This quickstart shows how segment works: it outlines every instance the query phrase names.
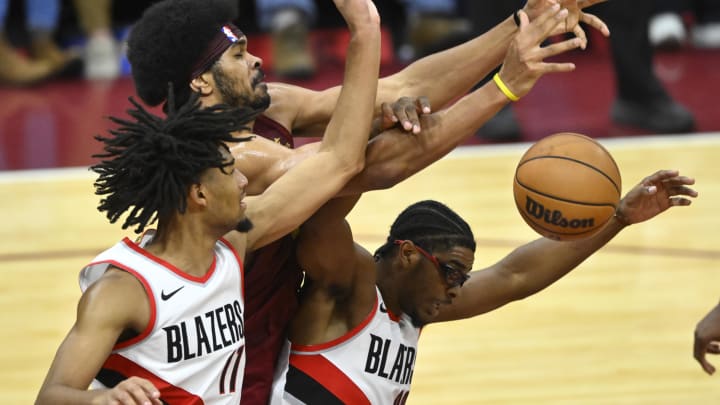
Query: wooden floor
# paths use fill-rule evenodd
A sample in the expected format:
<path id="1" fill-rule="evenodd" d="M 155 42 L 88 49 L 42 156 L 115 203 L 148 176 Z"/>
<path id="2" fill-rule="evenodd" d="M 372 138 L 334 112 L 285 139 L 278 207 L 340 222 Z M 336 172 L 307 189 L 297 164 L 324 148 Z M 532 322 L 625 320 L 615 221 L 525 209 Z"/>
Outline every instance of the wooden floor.
<path id="1" fill-rule="evenodd" d="M 697 320 L 720 299 L 720 174 L 720 133 L 678 137 L 602 139 L 621 167 L 625 190 L 658 168 L 676 168 L 696 178 L 700 196 L 692 207 L 676 209 L 650 222 L 631 227 L 569 276 L 537 295 L 475 319 L 427 327 L 422 336 L 409 404 L 720 404 L 720 376 L 707 377 L 691 357 L 692 333 Z M 57 347 L 71 325 L 79 292 L 76 273 L 89 259 L 125 234 L 116 226 L 108 225 L 95 208 L 97 200 L 92 191 L 92 176 L 85 169 L 62 170 L 0 173 L 0 277 L 0 301 L 3 330 L 0 336 L 0 404 L 27 404 L 32 402 Z M 483 267 L 506 255 L 512 248 L 536 237 L 515 211 L 511 189 L 514 166 L 528 144 L 466 147 L 392 190 L 366 194 L 350 217 L 358 239 L 371 250 L 380 245 L 393 219 L 407 205 L 420 199 L 435 198 L 454 208 L 471 223 L 478 241 L 476 267 Z"/>

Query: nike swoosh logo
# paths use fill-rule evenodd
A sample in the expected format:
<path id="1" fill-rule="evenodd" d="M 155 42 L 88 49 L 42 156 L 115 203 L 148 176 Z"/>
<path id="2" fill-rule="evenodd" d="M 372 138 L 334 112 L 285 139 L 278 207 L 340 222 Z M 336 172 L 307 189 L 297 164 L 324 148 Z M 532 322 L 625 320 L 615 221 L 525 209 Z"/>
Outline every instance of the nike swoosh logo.
<path id="1" fill-rule="evenodd" d="M 380 306 L 380 312 L 386 313 L 388 312 L 386 307 L 384 303 L 381 303 Z"/>
<path id="2" fill-rule="evenodd" d="M 168 294 L 165 294 L 164 291 L 161 291 L 161 298 L 164 302 L 165 301 L 169 299 L 185 287 L 183 286 L 182 286 L 177 289 L 173 291 Z"/>

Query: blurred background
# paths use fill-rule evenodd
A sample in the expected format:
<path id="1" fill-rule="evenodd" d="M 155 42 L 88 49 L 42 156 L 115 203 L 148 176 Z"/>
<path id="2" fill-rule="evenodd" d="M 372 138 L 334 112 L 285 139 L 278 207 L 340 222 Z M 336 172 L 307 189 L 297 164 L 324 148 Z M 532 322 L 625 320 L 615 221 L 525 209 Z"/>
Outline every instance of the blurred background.
<path id="1" fill-rule="evenodd" d="M 720 130 L 720 110 L 716 95 L 720 92 L 720 0 L 670 1 L 677 12 L 661 8 L 662 2 L 641 0 L 601 4 L 589 10 L 606 19 L 613 33 L 609 40 L 591 30 L 588 49 L 565 54 L 559 60 L 574 62 L 578 67 L 574 73 L 546 75 L 526 98 L 505 109 L 468 142 L 474 144 L 536 140 L 551 133 L 566 131 L 580 132 L 596 138 L 662 134 L 702 133 Z M 2 0 L 0 6 L 7 4 L 0 41 L 0 170 L 85 166 L 91 163 L 90 155 L 99 149 L 92 136 L 106 130 L 108 115 L 122 115 L 134 91 L 123 49 L 123 40 L 150 1 L 74 0 Z M 269 81 L 282 80 L 318 90 L 340 83 L 347 40 L 340 17 L 329 0 L 287 0 L 287 7 L 266 8 L 267 0 L 240 1 L 241 17 L 237 23 L 248 36 L 250 52 L 262 57 Z M 393 73 L 414 60 L 477 35 L 511 15 L 523 2 L 507 1 L 499 5 L 463 0 L 384 0 L 378 3 L 384 27 L 382 75 Z"/>

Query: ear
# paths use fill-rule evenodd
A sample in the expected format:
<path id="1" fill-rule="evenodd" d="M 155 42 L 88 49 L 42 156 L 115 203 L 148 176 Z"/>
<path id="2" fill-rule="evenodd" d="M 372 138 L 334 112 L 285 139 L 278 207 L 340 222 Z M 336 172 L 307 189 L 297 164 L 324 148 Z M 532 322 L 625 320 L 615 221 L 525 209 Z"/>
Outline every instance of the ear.
<path id="1" fill-rule="evenodd" d="M 205 187 L 202 183 L 191 184 L 188 196 L 188 205 L 191 205 L 203 207 L 207 207 L 208 202 L 207 199 L 207 191 Z"/>
<path id="2" fill-rule="evenodd" d="M 192 90 L 199 93 L 203 96 L 208 96 L 213 92 L 212 75 L 210 71 L 207 71 L 202 74 L 196 77 L 190 82 L 190 86 Z"/>
<path id="3" fill-rule="evenodd" d="M 415 256 L 416 251 L 412 242 L 406 241 L 399 245 L 398 254 L 398 258 L 400 262 L 403 267 L 413 266 L 417 259 Z"/>

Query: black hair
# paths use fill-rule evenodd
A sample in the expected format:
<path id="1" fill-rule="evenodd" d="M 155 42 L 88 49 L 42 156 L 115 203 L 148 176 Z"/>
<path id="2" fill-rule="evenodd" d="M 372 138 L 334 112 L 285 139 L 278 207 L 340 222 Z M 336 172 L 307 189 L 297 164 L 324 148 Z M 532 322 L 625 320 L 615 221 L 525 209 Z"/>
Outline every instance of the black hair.
<path id="1" fill-rule="evenodd" d="M 120 127 L 110 131 L 111 137 L 95 136 L 97 140 L 104 143 L 104 153 L 92 155 L 102 160 L 89 168 L 100 176 L 94 183 L 95 194 L 103 196 L 97 209 L 105 214 L 112 224 L 130 210 L 121 228 L 136 226 L 136 232 L 140 233 L 149 224 L 159 219 L 163 221 L 177 212 L 184 213 L 187 205 L 186 197 L 189 186 L 198 182 L 201 174 L 208 168 L 221 168 L 234 164 L 220 149 L 227 142 L 249 141 L 250 137 L 234 137 L 231 132 L 248 128 L 247 123 L 255 119 L 259 111 L 248 108 L 231 108 L 223 104 L 201 109 L 198 101 L 199 95 L 194 92 L 189 101 L 178 108 L 173 108 L 174 102 L 173 92 L 169 89 L 169 110 L 165 119 L 151 114 L 133 99 L 129 99 L 135 108 L 127 111 L 134 121 L 112 117 L 108 118 Z"/>
<path id="2" fill-rule="evenodd" d="M 238 15 L 237 0 L 163 0 L 149 7 L 133 26 L 128 39 L 128 56 L 137 94 L 148 105 L 155 106 L 167 100 L 167 82 L 172 83 L 176 99 L 180 105 L 189 98 L 191 90 L 189 84 L 191 80 L 191 71 L 222 26 L 236 19 Z"/>
<path id="3" fill-rule="evenodd" d="M 456 246 L 465 247 L 475 251 L 476 245 L 471 228 L 458 214 L 442 203 L 431 200 L 424 200 L 411 205 L 400 214 L 392 225 L 385 244 L 376 250 L 375 255 L 376 259 L 383 258 L 395 248 L 395 240 L 410 240 L 424 249 L 430 252 L 444 251 Z"/>

